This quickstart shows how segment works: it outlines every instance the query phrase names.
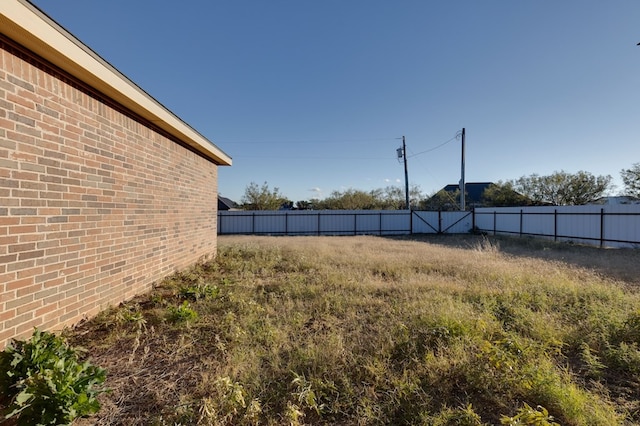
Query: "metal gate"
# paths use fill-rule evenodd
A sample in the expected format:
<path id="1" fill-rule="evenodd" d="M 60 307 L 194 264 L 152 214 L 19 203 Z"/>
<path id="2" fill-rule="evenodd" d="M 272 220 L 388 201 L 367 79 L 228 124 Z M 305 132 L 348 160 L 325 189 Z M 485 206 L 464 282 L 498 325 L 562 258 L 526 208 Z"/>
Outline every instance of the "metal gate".
<path id="1" fill-rule="evenodd" d="M 470 232 L 473 227 L 473 211 L 412 211 L 412 233 L 443 234 L 457 234 Z"/>

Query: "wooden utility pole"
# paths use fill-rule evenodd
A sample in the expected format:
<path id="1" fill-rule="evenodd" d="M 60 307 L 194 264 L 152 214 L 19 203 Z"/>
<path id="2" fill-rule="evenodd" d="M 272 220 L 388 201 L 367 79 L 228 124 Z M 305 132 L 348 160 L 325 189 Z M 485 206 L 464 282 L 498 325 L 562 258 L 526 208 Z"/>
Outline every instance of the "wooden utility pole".
<path id="1" fill-rule="evenodd" d="M 404 162 L 405 184 L 405 193 L 406 209 L 410 211 L 410 205 L 409 184 L 408 175 L 407 158 L 406 145 L 405 140 L 405 136 L 402 137 L 403 143 L 403 152 Z"/>
<path id="2" fill-rule="evenodd" d="M 460 201 L 461 211 L 466 211 L 465 198 L 465 140 L 465 128 L 463 128 L 461 135 L 462 146 L 461 151 L 461 170 L 460 191 Z"/>

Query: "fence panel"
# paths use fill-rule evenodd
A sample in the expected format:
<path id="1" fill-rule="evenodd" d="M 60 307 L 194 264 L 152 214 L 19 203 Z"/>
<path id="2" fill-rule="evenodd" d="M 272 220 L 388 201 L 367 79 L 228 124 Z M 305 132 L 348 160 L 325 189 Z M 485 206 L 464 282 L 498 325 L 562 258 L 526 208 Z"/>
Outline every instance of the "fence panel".
<path id="1" fill-rule="evenodd" d="M 414 211 L 412 221 L 412 233 L 422 234 L 426 234 L 439 233 L 441 228 L 440 223 L 440 219 L 439 212 L 435 211 Z"/>
<path id="2" fill-rule="evenodd" d="M 550 238 L 561 241 L 573 241 L 609 247 L 635 247 L 640 245 L 640 205 L 629 205 L 607 206 L 591 205 L 593 206 L 546 206 L 515 208 L 480 208 L 475 210 L 475 225 L 480 230 L 491 233 L 498 233 L 526 235 Z"/>
<path id="3" fill-rule="evenodd" d="M 624 206 L 613 206 L 608 212 L 603 219 L 604 234 L 607 240 L 615 243 L 620 246 L 625 246 L 638 248 L 640 245 L 640 208 L 634 208 L 631 206 L 622 205 Z"/>
<path id="4" fill-rule="evenodd" d="M 441 212 L 441 228 L 439 232 L 451 234 L 468 233 L 472 229 L 473 223 L 473 211 L 452 211 L 450 212 Z"/>
<path id="5" fill-rule="evenodd" d="M 380 224 L 381 235 L 405 235 L 411 233 L 411 213 L 407 211 L 381 211 Z"/>
<path id="6" fill-rule="evenodd" d="M 557 239 L 561 241 L 570 240 L 594 244 L 599 244 L 601 236 L 600 224 L 602 208 L 597 206 L 577 206 L 573 207 L 561 207 L 557 208 L 557 227 L 556 229 Z"/>
<path id="7" fill-rule="evenodd" d="M 519 209 L 519 215 L 522 223 L 520 235 L 547 236 L 553 238 L 555 234 L 554 230 L 556 226 L 556 214 L 555 210 L 547 210 L 532 212 L 525 214 L 524 209 Z"/>
<path id="8" fill-rule="evenodd" d="M 220 211 L 218 214 L 218 234 L 252 234 L 254 231 L 253 221 L 254 215 L 248 212 L 230 212 Z"/>
<path id="9" fill-rule="evenodd" d="M 314 235 L 400 235 L 416 233 L 468 233 L 474 224 L 477 229 L 488 233 L 535 236 L 562 241 L 573 241 L 609 247 L 640 247 L 640 205 L 623 205 L 619 206 L 551 206 L 492 208 L 479 208 L 472 212 L 400 211 L 327 210 L 323 211 L 226 211 L 218 213 L 218 234 Z"/>
<path id="10" fill-rule="evenodd" d="M 218 234 L 258 234 L 281 235 L 356 235 L 361 234 L 392 235 L 411 234 L 411 220 L 410 213 L 406 211 L 374 211 L 352 210 L 328 210 L 324 211 L 218 211 Z"/>
<path id="11" fill-rule="evenodd" d="M 288 219 L 287 234 L 292 235 L 317 235 L 319 232 L 320 226 L 317 215 L 305 214 L 297 214 L 295 215 L 288 215 L 287 218 Z"/>
<path id="12" fill-rule="evenodd" d="M 264 212 L 265 213 L 254 215 L 254 233 L 261 234 L 267 233 L 280 234 L 287 234 L 287 222 L 286 217 L 280 215 Z"/>
<path id="13" fill-rule="evenodd" d="M 329 214 L 321 214 L 318 212 L 320 234 L 325 235 L 352 235 L 356 234 L 357 216 L 354 212 L 346 211 L 334 211 Z"/>

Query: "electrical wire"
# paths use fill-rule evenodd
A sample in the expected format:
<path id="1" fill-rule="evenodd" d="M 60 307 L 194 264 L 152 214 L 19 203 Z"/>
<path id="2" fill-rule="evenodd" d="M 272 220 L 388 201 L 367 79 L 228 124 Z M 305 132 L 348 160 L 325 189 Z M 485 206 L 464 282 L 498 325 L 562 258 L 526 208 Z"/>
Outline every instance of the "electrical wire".
<path id="1" fill-rule="evenodd" d="M 398 139 L 389 137 L 390 138 L 377 138 L 355 139 L 309 139 L 279 140 L 251 140 L 233 141 L 228 139 L 221 141 L 216 141 L 216 143 L 229 145 L 238 144 L 242 145 L 247 144 L 314 144 L 318 143 L 329 144 L 356 143 L 362 143 L 378 141 L 388 141 Z"/>
<path id="2" fill-rule="evenodd" d="M 343 156 L 339 157 L 315 156 L 252 156 L 234 155 L 232 159 L 282 159 L 293 160 L 291 159 L 300 160 L 347 160 L 351 161 L 356 160 L 380 160 L 389 161 L 389 156 L 381 157 L 347 157 Z"/>
<path id="3" fill-rule="evenodd" d="M 431 148 L 424 151 L 419 152 L 407 157 L 407 158 L 411 158 L 419 155 L 434 151 L 444 146 L 454 140 L 458 138 L 458 134 L 450 139 L 436 146 Z"/>
<path id="4" fill-rule="evenodd" d="M 411 148 L 407 147 L 411 154 L 406 157 L 411 158 L 416 157 L 422 154 L 434 151 L 446 145 L 461 136 L 461 132 L 457 132 L 455 136 L 448 140 L 427 150 L 416 153 L 411 152 Z M 428 167 L 424 167 L 423 170 L 431 176 L 438 187 L 444 188 L 444 184 L 435 176 L 430 172 Z M 449 199 L 455 206 L 458 206 L 458 200 L 451 195 L 448 191 L 445 191 L 443 195 Z M 421 162 L 420 158 L 413 161 L 417 161 Z M 424 163 L 420 163 L 424 165 Z"/>

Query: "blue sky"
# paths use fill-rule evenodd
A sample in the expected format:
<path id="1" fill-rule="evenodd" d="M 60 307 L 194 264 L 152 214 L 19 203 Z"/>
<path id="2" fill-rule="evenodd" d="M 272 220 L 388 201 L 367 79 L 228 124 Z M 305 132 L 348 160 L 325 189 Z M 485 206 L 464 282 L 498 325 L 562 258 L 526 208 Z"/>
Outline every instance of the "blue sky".
<path id="1" fill-rule="evenodd" d="M 219 194 L 240 201 L 249 182 L 266 183 L 294 201 L 321 198 L 350 188 L 362 190 L 404 185 L 404 168 L 395 156 L 404 134 L 407 143 L 409 180 L 428 194 L 460 179 L 460 143 L 455 133 L 466 127 L 466 182 L 509 180 L 525 175 L 584 170 L 597 175 L 611 175 L 621 191 L 620 170 L 640 161 L 640 45 L 640 2 L 636 0 L 601 1 L 597 0 L 466 0 L 444 1 L 412 0 L 192 0 L 180 2 L 156 0 L 32 0 L 42 10 L 233 158 L 233 166 L 219 168 Z"/>

